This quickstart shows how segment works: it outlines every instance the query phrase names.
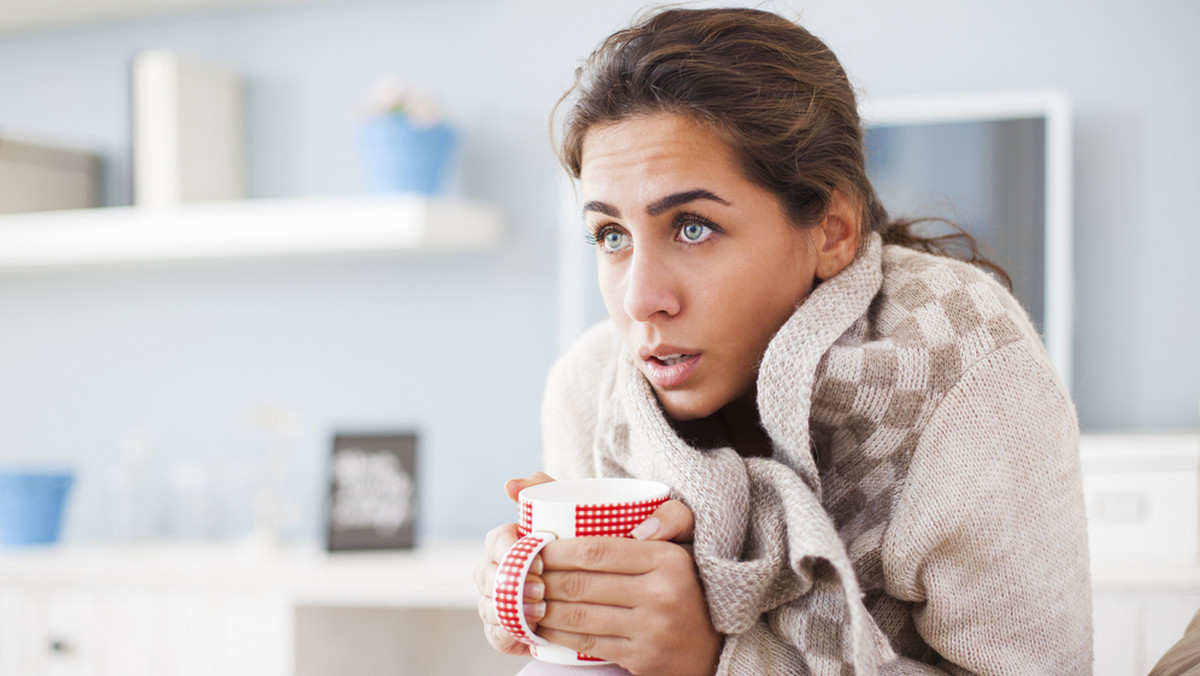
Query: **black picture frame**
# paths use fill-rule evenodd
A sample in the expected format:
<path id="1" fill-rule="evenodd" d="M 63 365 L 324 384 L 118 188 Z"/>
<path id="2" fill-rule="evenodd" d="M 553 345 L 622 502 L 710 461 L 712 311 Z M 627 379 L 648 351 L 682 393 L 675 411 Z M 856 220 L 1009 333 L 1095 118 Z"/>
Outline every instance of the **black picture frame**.
<path id="1" fill-rule="evenodd" d="M 326 515 L 327 534 L 326 547 L 328 551 L 407 549 L 414 547 L 417 501 L 417 433 L 410 431 L 381 433 L 335 433 L 330 461 L 328 505 Z"/>

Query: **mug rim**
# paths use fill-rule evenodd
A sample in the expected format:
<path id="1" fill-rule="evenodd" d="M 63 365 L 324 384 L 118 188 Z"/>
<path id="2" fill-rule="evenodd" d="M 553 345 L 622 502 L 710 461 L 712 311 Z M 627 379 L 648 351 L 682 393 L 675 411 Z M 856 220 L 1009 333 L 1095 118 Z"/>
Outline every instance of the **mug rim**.
<path id="1" fill-rule="evenodd" d="M 525 488 L 517 495 L 521 502 L 538 502 L 579 505 L 599 505 L 623 502 L 651 500 L 670 496 L 670 487 L 658 481 L 626 477 L 596 477 L 590 478 L 553 481 Z"/>

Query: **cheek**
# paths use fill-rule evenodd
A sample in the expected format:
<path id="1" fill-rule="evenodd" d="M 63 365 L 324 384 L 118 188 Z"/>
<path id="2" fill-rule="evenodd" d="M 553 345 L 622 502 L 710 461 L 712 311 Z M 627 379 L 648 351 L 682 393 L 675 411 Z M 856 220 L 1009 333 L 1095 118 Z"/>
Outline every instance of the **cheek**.
<path id="1" fill-rule="evenodd" d="M 714 308 L 720 306 L 724 332 L 747 349 L 763 348 L 768 341 L 791 316 L 811 291 L 813 278 L 797 261 L 796 266 L 763 266 L 747 269 L 739 276 L 738 283 L 725 286 L 720 300 L 713 299 Z"/>
<path id="2" fill-rule="evenodd" d="M 598 286 L 605 306 L 612 318 L 619 321 L 619 315 L 623 315 L 622 308 L 624 293 L 621 278 L 609 265 L 605 265 L 604 261 L 599 261 Z"/>

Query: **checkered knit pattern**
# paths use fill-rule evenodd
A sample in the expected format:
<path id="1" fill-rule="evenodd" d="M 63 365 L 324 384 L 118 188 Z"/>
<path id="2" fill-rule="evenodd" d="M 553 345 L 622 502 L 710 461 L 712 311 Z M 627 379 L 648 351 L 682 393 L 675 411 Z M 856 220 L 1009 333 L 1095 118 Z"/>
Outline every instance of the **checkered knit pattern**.
<path id="1" fill-rule="evenodd" d="M 868 315 L 835 341 L 818 365 L 810 424 L 825 493 L 823 501 L 845 543 L 861 585 L 866 589 L 882 589 L 883 581 L 880 557 L 882 538 L 920 434 L 948 391 L 961 379 L 964 370 L 998 348 L 1018 340 L 1039 341 L 1015 300 L 991 279 L 961 263 L 896 247 L 889 248 L 883 262 L 886 275 Z"/>
<path id="2" fill-rule="evenodd" d="M 684 443 L 666 421 L 647 382 L 607 325 L 591 331 L 556 366 L 548 382 L 543 417 L 547 470 L 555 477 L 629 475 L 667 482 L 696 515 L 694 554 L 715 628 L 727 636 L 719 674 L 1081 674 L 1090 672 L 1090 591 L 1074 410 L 1054 375 L 1030 321 L 1010 294 L 983 273 L 967 264 L 882 244 L 874 235 L 865 251 L 841 274 L 819 285 L 771 341 L 758 371 L 757 396 L 760 418 L 775 447 L 772 458 L 742 458 L 731 448 L 702 451 Z"/>

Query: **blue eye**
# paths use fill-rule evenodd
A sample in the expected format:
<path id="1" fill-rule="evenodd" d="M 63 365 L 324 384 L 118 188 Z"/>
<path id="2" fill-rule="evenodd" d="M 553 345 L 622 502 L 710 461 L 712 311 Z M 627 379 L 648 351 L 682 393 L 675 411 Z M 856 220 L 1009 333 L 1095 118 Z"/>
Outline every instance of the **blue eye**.
<path id="1" fill-rule="evenodd" d="M 686 242 L 693 243 L 697 243 L 704 240 L 712 231 L 710 227 L 704 224 L 693 221 L 685 224 L 680 228 L 680 235 Z"/>
<path id="2" fill-rule="evenodd" d="M 626 240 L 626 235 L 620 231 L 614 230 L 609 230 L 601 235 L 601 246 L 607 252 L 614 252 L 624 248 Z"/>

